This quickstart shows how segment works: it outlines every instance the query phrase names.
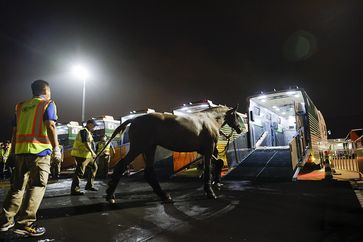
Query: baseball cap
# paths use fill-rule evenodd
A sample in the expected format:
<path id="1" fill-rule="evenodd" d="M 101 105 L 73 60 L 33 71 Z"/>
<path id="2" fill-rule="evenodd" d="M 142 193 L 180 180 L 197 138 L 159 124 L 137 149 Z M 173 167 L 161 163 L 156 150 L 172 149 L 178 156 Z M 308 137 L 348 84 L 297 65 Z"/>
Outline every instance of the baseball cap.
<path id="1" fill-rule="evenodd" d="M 94 124 L 92 125 L 97 126 L 97 124 L 95 120 L 94 119 L 90 119 L 88 120 L 87 120 L 86 124 Z"/>

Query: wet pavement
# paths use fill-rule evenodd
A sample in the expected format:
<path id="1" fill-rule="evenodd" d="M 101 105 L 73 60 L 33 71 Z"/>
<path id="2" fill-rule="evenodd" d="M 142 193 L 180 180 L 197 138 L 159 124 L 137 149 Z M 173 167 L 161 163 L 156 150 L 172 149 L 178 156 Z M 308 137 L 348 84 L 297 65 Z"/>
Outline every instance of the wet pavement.
<path id="1" fill-rule="evenodd" d="M 38 214 L 38 224 L 47 228 L 47 234 L 37 238 L 24 238 L 18 237 L 11 231 L 0 234 L 0 241 L 305 241 L 363 241 L 363 215 L 361 207 L 349 182 L 341 181 L 254 182 L 248 181 L 225 181 L 221 191 L 217 191 L 218 199 L 214 200 L 207 199 L 203 196 L 201 180 L 191 177 L 176 177 L 170 180 L 161 182 L 161 186 L 172 195 L 175 202 L 171 204 L 162 204 L 142 177 L 124 177 L 116 190 L 117 203 L 113 206 L 108 206 L 103 197 L 107 185 L 102 181 L 96 181 L 96 185 L 100 190 L 96 192 L 88 192 L 83 196 L 69 196 L 71 182 L 69 178 L 50 183 Z M 9 185 L 1 182 L 0 187 L 0 198 L 3 200 Z"/>

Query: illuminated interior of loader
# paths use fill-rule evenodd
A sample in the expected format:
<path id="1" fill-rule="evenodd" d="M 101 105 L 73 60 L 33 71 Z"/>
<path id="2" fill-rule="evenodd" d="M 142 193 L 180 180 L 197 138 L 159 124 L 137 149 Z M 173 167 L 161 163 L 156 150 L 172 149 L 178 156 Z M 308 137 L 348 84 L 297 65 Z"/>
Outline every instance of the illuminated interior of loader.
<path id="1" fill-rule="evenodd" d="M 269 94 L 262 94 L 258 96 L 250 98 L 249 103 L 249 108 L 250 136 L 253 148 L 262 148 L 275 147 L 287 148 L 297 131 L 299 125 L 296 124 L 299 120 L 296 114 L 305 112 L 305 105 L 303 96 L 301 91 L 296 90 L 292 91 L 288 91 Z"/>

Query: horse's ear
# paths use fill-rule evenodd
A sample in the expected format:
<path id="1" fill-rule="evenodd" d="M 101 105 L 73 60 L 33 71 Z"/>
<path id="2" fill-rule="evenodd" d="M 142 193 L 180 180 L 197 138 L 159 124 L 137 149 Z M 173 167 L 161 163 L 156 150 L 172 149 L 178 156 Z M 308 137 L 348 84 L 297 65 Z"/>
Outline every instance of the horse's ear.
<path id="1" fill-rule="evenodd" d="M 235 107 L 230 110 L 230 111 L 235 112 L 238 108 L 239 104 L 238 103 Z"/>

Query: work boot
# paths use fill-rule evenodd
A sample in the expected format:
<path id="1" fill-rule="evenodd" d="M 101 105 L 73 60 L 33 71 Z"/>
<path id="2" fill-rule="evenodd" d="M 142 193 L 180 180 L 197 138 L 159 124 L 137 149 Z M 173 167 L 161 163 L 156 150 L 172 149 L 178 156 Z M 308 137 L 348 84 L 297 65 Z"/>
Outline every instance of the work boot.
<path id="1" fill-rule="evenodd" d="M 34 237 L 43 235 L 46 231 L 47 230 L 43 227 L 40 227 L 36 226 L 34 223 L 28 226 L 22 225 L 20 225 L 14 231 L 14 232 L 20 235 L 30 236 Z"/>
<path id="2" fill-rule="evenodd" d="M 86 187 L 85 190 L 90 191 L 98 191 L 98 189 L 94 187 Z"/>
<path id="3" fill-rule="evenodd" d="M 0 231 L 3 232 L 7 231 L 11 228 L 14 227 L 15 224 L 14 221 L 10 221 L 12 222 L 7 222 L 1 225 L 0 226 Z"/>
<path id="4" fill-rule="evenodd" d="M 74 196 L 80 195 L 84 195 L 84 192 L 78 191 L 71 191 L 71 195 L 76 195 Z"/>

